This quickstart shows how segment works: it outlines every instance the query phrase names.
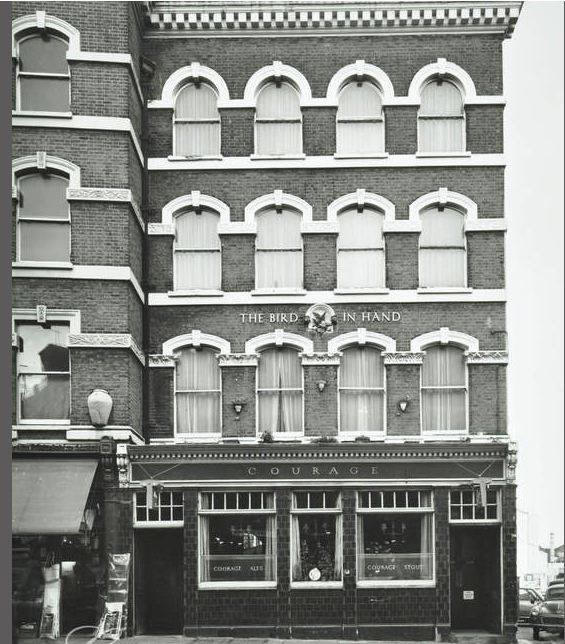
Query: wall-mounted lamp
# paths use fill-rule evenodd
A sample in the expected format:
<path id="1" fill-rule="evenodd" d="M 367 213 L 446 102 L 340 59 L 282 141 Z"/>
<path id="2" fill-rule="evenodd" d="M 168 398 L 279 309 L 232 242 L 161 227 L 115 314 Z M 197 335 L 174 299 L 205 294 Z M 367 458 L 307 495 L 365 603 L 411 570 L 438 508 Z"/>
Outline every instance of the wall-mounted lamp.
<path id="1" fill-rule="evenodd" d="M 325 389 L 327 382 L 326 380 L 321 380 L 317 382 L 317 386 L 320 392 L 323 392 L 324 388 Z"/>
<path id="2" fill-rule="evenodd" d="M 246 404 L 246 400 L 237 399 L 232 401 L 232 405 L 236 416 L 235 420 L 238 421 L 240 420 L 240 415 L 242 411 Z"/>
<path id="3" fill-rule="evenodd" d="M 396 415 L 399 415 L 406 412 L 409 406 L 410 402 L 410 397 L 408 396 L 404 396 L 404 397 L 400 399 L 397 403 L 397 410 L 398 410 Z"/>

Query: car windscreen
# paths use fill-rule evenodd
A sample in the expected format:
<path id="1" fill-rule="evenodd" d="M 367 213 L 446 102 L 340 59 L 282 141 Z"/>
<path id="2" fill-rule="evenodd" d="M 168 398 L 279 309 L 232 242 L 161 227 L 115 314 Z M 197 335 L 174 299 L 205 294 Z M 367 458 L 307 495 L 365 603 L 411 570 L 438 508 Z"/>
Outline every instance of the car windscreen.
<path id="1" fill-rule="evenodd" d="M 564 586 L 557 586 L 555 587 L 548 588 L 546 595 L 546 600 L 553 600 L 564 599 Z"/>

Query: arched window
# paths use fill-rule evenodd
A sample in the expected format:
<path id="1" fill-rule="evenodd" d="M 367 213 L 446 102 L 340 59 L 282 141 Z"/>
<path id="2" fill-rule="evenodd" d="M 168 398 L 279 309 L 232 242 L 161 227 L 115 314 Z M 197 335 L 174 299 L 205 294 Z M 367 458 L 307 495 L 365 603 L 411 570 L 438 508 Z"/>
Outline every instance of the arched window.
<path id="1" fill-rule="evenodd" d="M 337 242 L 337 284 L 339 288 L 369 288 L 373 287 L 384 288 L 385 284 L 385 253 L 383 231 L 384 214 L 376 209 L 365 207 L 359 213 L 356 206 L 343 211 L 338 215 L 339 231 Z"/>
<path id="2" fill-rule="evenodd" d="M 422 231 L 420 236 L 419 251 L 419 278 L 421 287 L 466 287 L 466 280 L 465 218 L 462 212 L 452 207 L 446 207 L 441 210 L 437 207 L 431 207 L 421 212 Z"/>
<path id="3" fill-rule="evenodd" d="M 262 155 L 290 155 L 302 153 L 302 122 L 299 93 L 289 82 L 269 82 L 262 87 L 257 96 L 255 121 L 256 125 L 256 153 Z"/>
<path id="4" fill-rule="evenodd" d="M 264 349 L 259 354 L 257 377 L 258 416 L 258 428 L 260 434 L 267 431 L 272 434 L 303 433 L 303 381 L 301 361 L 297 350 L 287 346 Z"/>
<path id="5" fill-rule="evenodd" d="M 17 110 L 26 111 L 70 112 L 70 74 L 66 56 L 68 48 L 68 42 L 62 38 L 46 31 L 40 34 L 34 33 L 21 37 L 17 42 Z"/>
<path id="6" fill-rule="evenodd" d="M 69 182 L 67 177 L 48 172 L 33 172 L 18 176 L 16 180 L 18 193 L 17 210 L 17 232 L 18 246 L 17 259 L 21 261 L 70 262 L 70 211 L 66 193 Z"/>
<path id="7" fill-rule="evenodd" d="M 190 209 L 182 212 L 175 216 L 174 268 L 174 284 L 175 290 L 183 290 L 200 289 L 219 290 L 221 286 L 221 247 L 217 229 L 220 215 L 212 211 L 204 209 L 200 211 Z"/>
<path id="8" fill-rule="evenodd" d="M 273 289 L 288 288 L 301 288 L 303 284 L 303 259 L 301 227 L 302 215 L 297 211 L 284 206 L 279 212 L 274 208 L 265 209 L 257 216 L 256 257 L 256 289 L 267 288 Z"/>
<path id="9" fill-rule="evenodd" d="M 422 391 L 422 427 L 424 432 L 438 433 L 451 432 L 463 432 L 467 430 L 467 387 L 466 364 L 463 350 L 454 345 L 433 345 L 426 348 L 423 360 L 421 381 Z"/>
<path id="10" fill-rule="evenodd" d="M 341 155 L 368 155 L 384 152 L 384 123 L 381 92 L 377 86 L 370 82 L 351 82 L 342 89 L 339 95 L 337 117 L 337 153 Z"/>
<path id="11" fill-rule="evenodd" d="M 179 92 L 176 98 L 173 121 L 174 125 L 174 155 L 181 156 L 220 156 L 220 117 L 217 105 L 218 98 L 215 90 L 209 84 L 192 82 L 185 85 Z"/>
<path id="12" fill-rule="evenodd" d="M 221 376 L 216 356 L 218 352 L 214 349 L 205 347 L 188 347 L 180 348 L 176 354 L 175 382 L 176 434 L 221 434 Z"/>
<path id="13" fill-rule="evenodd" d="M 428 82 L 421 91 L 421 103 L 418 115 L 418 139 L 420 152 L 460 152 L 465 150 L 465 125 L 463 96 L 460 90 L 453 82 L 436 78 Z"/>
<path id="14" fill-rule="evenodd" d="M 351 346 L 343 350 L 340 364 L 339 379 L 340 432 L 373 433 L 384 431 L 385 402 L 385 377 L 383 360 L 381 350 L 373 346 Z"/>

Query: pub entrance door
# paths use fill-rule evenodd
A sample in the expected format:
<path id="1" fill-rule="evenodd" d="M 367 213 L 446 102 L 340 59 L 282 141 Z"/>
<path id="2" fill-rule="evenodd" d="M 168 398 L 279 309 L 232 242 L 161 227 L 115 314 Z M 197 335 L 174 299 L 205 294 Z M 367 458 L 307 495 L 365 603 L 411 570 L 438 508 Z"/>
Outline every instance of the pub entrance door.
<path id="1" fill-rule="evenodd" d="M 501 581 L 500 558 L 500 526 L 472 526 L 451 526 L 450 537 L 451 614 L 451 625 L 454 630 L 460 629 L 483 630 L 493 633 L 500 633 L 502 629 L 501 618 Z"/>
<path id="2" fill-rule="evenodd" d="M 158 529 L 148 528 L 135 530 L 135 601 L 136 633 L 141 634 L 181 634 L 183 629 L 183 529 Z"/>

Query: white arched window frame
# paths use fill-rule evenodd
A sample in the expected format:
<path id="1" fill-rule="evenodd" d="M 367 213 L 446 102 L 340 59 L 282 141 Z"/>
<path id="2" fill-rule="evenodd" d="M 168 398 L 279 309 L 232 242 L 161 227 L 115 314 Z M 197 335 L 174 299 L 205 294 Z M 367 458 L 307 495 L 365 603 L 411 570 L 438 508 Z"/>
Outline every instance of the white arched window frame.
<path id="1" fill-rule="evenodd" d="M 458 154 L 465 153 L 466 143 L 465 97 L 462 89 L 455 79 L 437 76 L 430 79 L 422 86 L 418 116 L 418 152 L 424 154 Z"/>
<path id="2" fill-rule="evenodd" d="M 268 80 L 259 88 L 255 100 L 255 152 L 256 156 L 289 157 L 303 156 L 302 122 L 302 116 L 299 91 L 291 81 L 275 77 Z"/>
<path id="3" fill-rule="evenodd" d="M 468 370 L 466 353 L 479 351 L 479 343 L 477 339 L 465 333 L 453 331 L 445 327 L 438 330 L 421 335 L 411 340 L 411 352 L 420 353 L 442 347 L 455 349 L 459 352 L 464 363 L 464 375 L 456 382 L 444 384 L 446 380 L 450 380 L 450 371 L 449 356 L 438 355 L 435 372 L 427 377 L 437 382 L 428 383 L 425 372 L 428 368 L 425 354 L 420 372 L 420 412 L 421 434 L 426 436 L 467 435 L 469 430 L 469 393 Z M 454 416 L 463 419 L 464 427 L 459 426 L 454 429 L 450 427 L 452 420 L 452 402 L 450 398 L 451 391 L 455 397 L 462 394 L 464 398 L 463 409 L 460 413 L 455 412 Z M 434 415 L 442 420 L 438 423 L 435 423 L 426 419 Z M 429 397 L 432 402 L 426 402 L 425 397 Z M 440 423 L 444 426 L 437 427 Z"/>
<path id="4" fill-rule="evenodd" d="M 218 109 L 218 92 L 211 83 L 198 79 L 191 79 L 179 88 L 176 94 L 173 115 L 173 156 L 178 157 L 208 157 L 219 158 L 221 149 L 221 121 Z"/>
<path id="5" fill-rule="evenodd" d="M 360 80 L 350 79 L 341 89 L 338 99 L 338 108 L 336 118 L 336 157 L 369 157 L 385 154 L 385 124 L 382 89 L 370 79 L 361 78 Z"/>
<path id="6" fill-rule="evenodd" d="M 395 340 L 387 336 L 361 328 L 355 331 L 343 334 L 332 339 L 328 342 L 328 354 L 342 353 L 337 375 L 338 387 L 338 433 L 340 438 L 344 439 L 353 438 L 360 435 L 372 437 L 378 437 L 386 434 L 387 420 L 386 370 L 383 359 L 382 354 L 396 351 L 396 344 Z M 360 397 L 374 395 L 380 396 L 382 409 L 379 420 L 380 425 L 376 430 L 365 427 L 354 429 L 345 426 L 344 411 L 342 396 L 356 395 L 357 393 Z M 343 371 L 344 359 L 343 354 L 347 355 L 346 351 L 354 349 L 376 351 L 380 352 L 380 357 L 376 362 L 380 369 L 380 376 L 373 385 L 365 385 L 361 383 L 349 383 L 343 384 Z M 357 366 L 364 370 L 371 367 L 371 359 L 361 360 Z M 363 403 L 359 408 L 363 410 Z M 365 409 L 368 403 L 365 401 Z"/>
<path id="7" fill-rule="evenodd" d="M 280 398 L 284 395 L 284 391 L 293 392 L 300 396 L 300 408 L 292 415 L 296 417 L 299 413 L 300 421 L 300 431 L 272 432 L 273 438 L 280 439 L 302 438 L 304 434 L 304 369 L 301 364 L 300 353 L 313 353 L 313 343 L 310 339 L 278 329 L 273 332 L 258 336 L 247 341 L 245 347 L 245 354 L 258 354 L 258 364 L 256 372 L 256 412 L 257 436 L 259 437 L 270 428 L 261 426 L 260 397 L 275 394 Z M 266 351 L 278 350 L 294 351 L 301 369 L 300 381 L 289 387 L 260 387 L 261 354 Z"/>

